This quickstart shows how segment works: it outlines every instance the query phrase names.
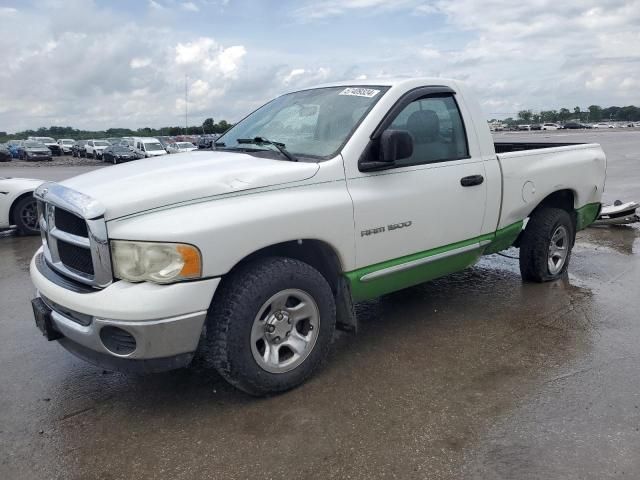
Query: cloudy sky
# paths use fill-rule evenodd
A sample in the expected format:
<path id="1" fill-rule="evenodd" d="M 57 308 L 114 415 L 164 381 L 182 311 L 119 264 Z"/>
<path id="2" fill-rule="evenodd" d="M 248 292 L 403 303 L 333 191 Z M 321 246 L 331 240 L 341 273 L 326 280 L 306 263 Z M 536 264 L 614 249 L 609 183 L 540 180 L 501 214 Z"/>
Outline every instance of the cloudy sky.
<path id="1" fill-rule="evenodd" d="M 404 76 L 441 76 L 462 79 L 473 85 L 480 97 L 487 117 L 509 117 L 522 108 L 543 109 L 580 106 L 640 104 L 640 0 L 421 0 L 260 0 L 41 0 L 0 0 L 0 131 L 13 131 L 55 125 L 94 128 L 184 125 L 184 86 L 188 78 L 190 124 L 200 124 L 206 116 L 233 122 L 263 102 L 284 91 L 333 80 Z"/>

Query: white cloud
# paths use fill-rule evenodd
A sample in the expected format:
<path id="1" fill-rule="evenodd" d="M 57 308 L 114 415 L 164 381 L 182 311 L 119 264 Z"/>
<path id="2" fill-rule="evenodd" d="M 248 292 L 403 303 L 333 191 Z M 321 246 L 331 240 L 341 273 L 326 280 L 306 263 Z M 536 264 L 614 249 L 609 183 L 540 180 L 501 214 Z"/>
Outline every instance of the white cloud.
<path id="1" fill-rule="evenodd" d="M 152 64 L 152 59 L 148 57 L 144 57 L 140 58 L 132 58 L 129 64 L 132 69 L 137 69 L 147 67 Z"/>
<path id="2" fill-rule="evenodd" d="M 420 0 L 315 0 L 294 10 L 294 16 L 303 21 L 315 20 L 340 15 L 352 11 L 357 11 L 361 13 L 376 13 L 386 10 L 397 10 L 409 8 L 421 8 L 426 11 Z"/>
<path id="3" fill-rule="evenodd" d="M 298 68 L 290 71 L 290 73 L 284 77 L 283 82 L 286 86 L 287 85 L 296 77 L 304 74 L 306 69 Z"/>
<path id="4" fill-rule="evenodd" d="M 220 50 L 216 60 L 212 65 L 217 66 L 226 78 L 235 78 L 243 58 L 247 52 L 244 46 L 239 45 L 237 46 L 233 46 Z"/>
<path id="5" fill-rule="evenodd" d="M 184 10 L 193 12 L 197 12 L 200 10 L 198 6 L 195 3 L 191 2 L 183 2 L 181 5 L 181 6 Z"/>
<path id="6" fill-rule="evenodd" d="M 16 8 L 10 7 L 0 7 L 0 17 L 9 17 L 15 15 L 18 11 Z"/>

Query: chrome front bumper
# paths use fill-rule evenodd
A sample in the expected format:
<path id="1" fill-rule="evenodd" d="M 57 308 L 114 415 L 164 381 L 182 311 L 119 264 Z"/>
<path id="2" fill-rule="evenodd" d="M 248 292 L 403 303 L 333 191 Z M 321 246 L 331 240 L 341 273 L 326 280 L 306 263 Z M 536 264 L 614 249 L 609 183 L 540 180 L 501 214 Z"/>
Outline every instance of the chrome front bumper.
<path id="1" fill-rule="evenodd" d="M 185 353 L 192 353 L 196 350 L 207 312 L 198 312 L 180 316 L 148 321 L 126 321 L 93 317 L 91 323 L 86 326 L 80 324 L 66 316 L 62 313 L 52 309 L 51 318 L 56 329 L 67 339 L 95 352 L 120 358 L 137 359 L 148 359 L 170 357 Z M 121 354 L 110 350 L 105 344 L 100 334 L 101 330 L 107 326 L 119 328 L 132 336 L 135 340 L 135 348 L 131 353 Z"/>
<path id="2" fill-rule="evenodd" d="M 216 278 L 161 286 L 144 282 L 136 284 L 118 281 L 103 289 L 97 290 L 86 287 L 73 290 L 72 285 L 48 271 L 39 251 L 32 261 L 30 268 L 31 277 L 40 297 L 51 311 L 51 321 L 55 329 L 64 336 L 59 341 L 67 349 L 84 359 L 108 369 L 121 370 L 142 370 L 128 367 L 135 364 L 146 364 L 154 360 L 167 360 L 167 368 L 143 368 L 142 371 L 155 371 L 178 367 L 189 362 L 198 347 L 209 306 L 220 279 Z M 113 346 L 107 334 L 110 330 L 116 332 L 135 344 L 134 348 L 127 351 Z"/>

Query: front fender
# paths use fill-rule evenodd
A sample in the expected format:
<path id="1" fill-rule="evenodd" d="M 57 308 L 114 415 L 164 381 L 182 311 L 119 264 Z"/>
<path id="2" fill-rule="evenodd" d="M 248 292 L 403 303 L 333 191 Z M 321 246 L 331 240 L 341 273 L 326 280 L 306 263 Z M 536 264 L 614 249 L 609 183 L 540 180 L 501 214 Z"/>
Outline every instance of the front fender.
<path id="1" fill-rule="evenodd" d="M 232 267 L 252 253 L 272 245 L 299 239 L 312 239 L 325 242 L 335 250 L 343 267 L 347 271 L 355 267 L 353 211 L 351 199 L 347 191 L 345 181 L 341 180 L 310 184 L 253 193 L 242 193 L 213 200 L 121 218 L 108 222 L 107 226 L 110 239 L 181 242 L 193 244 L 201 250 L 203 257 L 203 275 L 209 277 L 221 276 L 228 272 Z"/>

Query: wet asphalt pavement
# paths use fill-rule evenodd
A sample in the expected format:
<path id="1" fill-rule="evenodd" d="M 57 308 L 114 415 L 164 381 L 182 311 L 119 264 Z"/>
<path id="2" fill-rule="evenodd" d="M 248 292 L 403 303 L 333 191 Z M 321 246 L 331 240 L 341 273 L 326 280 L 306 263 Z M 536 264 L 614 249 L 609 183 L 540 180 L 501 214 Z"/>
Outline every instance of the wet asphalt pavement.
<path id="1" fill-rule="evenodd" d="M 273 398 L 255 399 L 235 390 L 200 364 L 175 372 L 142 376 L 108 373 L 74 358 L 54 342 L 46 342 L 34 326 L 29 302 L 34 292 L 28 277 L 28 262 L 40 239 L 0 235 L 0 479 L 126 479 L 133 478 L 210 479 L 281 478 L 574 479 L 640 478 L 640 323 L 638 314 L 640 286 L 640 231 L 638 227 L 590 228 L 579 234 L 567 279 L 549 284 L 522 284 L 515 260 L 493 255 L 464 272 L 359 305 L 360 330 L 358 335 L 338 334 L 328 362 L 308 383 L 293 391 Z M 572 133 L 557 140 L 601 141 L 610 160 L 605 200 L 640 200 L 640 131 Z M 58 176 L 63 167 L 40 168 L 37 173 Z M 496 137 L 518 138 L 508 133 Z"/>

